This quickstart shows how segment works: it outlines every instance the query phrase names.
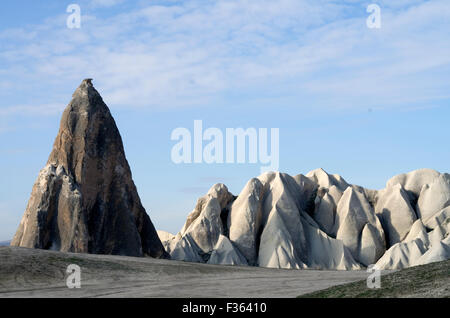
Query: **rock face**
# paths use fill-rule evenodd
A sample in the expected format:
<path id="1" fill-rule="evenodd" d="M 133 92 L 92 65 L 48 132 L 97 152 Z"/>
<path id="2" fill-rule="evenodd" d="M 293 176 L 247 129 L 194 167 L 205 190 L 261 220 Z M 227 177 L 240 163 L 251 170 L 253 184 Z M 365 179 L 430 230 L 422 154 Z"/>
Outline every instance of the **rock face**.
<path id="1" fill-rule="evenodd" d="M 417 212 L 420 217 L 426 221 L 434 215 L 436 211 L 440 211 L 450 205 L 450 176 L 447 174 L 443 174 L 438 177 L 432 182 L 429 184 L 425 184 L 421 189 L 417 204 Z"/>
<path id="2" fill-rule="evenodd" d="M 404 189 L 401 184 L 396 184 L 380 191 L 378 200 L 375 209 L 377 214 L 380 218 L 383 225 L 387 230 L 387 239 L 389 247 L 403 240 L 409 232 L 413 224 L 417 218 L 414 210 L 409 200 L 408 194 Z"/>
<path id="3" fill-rule="evenodd" d="M 60 128 L 46 166 L 41 171 L 35 184 L 26 210 L 11 245 L 72 252 L 137 256 L 166 257 L 166 253 L 151 221 L 142 205 L 132 178 L 131 171 L 125 156 L 121 137 L 111 113 L 89 79 L 83 81 L 73 95 L 73 99 L 66 108 L 61 119 Z"/>
<path id="4" fill-rule="evenodd" d="M 308 244 L 309 266 L 310 268 L 323 269 L 352 270 L 361 269 L 362 267 L 353 257 L 349 249 L 344 245 L 343 241 L 330 237 L 324 232 L 320 230 L 314 222 L 305 215 L 303 222 Z"/>
<path id="5" fill-rule="evenodd" d="M 402 268 L 450 258 L 450 198 L 449 175 L 428 169 L 424 169 L 397 176 L 388 181 L 385 189 L 377 191 L 349 184 L 340 175 L 330 175 L 321 168 L 304 175 L 300 174 L 294 177 L 281 173 L 266 173 L 249 181 L 238 196 L 234 197 L 223 184 L 214 185 L 205 197 L 200 198 L 194 210 L 188 217 L 184 228 L 176 235 L 161 234 L 162 240 L 172 257 L 180 260 L 218 264 L 227 264 L 296 269 L 311 268 L 344 270 L 361 269 L 372 264 L 382 269 Z"/>
<path id="6" fill-rule="evenodd" d="M 222 235 L 221 234 L 208 261 L 209 264 L 233 265 L 248 265 L 246 259 L 240 254 L 238 250 L 234 248 L 232 244 L 228 238 Z"/>
<path id="7" fill-rule="evenodd" d="M 230 230 L 229 233 L 229 238 L 241 252 L 246 259 L 248 263 L 253 265 L 257 264 L 258 236 L 261 228 L 262 220 L 262 198 L 264 194 L 264 187 L 259 179 L 253 178 L 246 185 L 238 198 L 232 203 L 230 213 L 227 221 L 227 225 Z"/>
<path id="8" fill-rule="evenodd" d="M 345 246 L 349 248 L 354 258 L 366 266 L 375 263 L 385 251 L 385 238 L 383 229 L 379 220 L 376 216 L 372 207 L 364 193 L 349 186 L 345 191 L 338 205 L 336 223 L 337 232 L 336 239 L 342 240 Z"/>
<path id="9" fill-rule="evenodd" d="M 263 227 L 261 233 L 258 254 L 258 264 L 263 267 L 304 268 L 307 257 L 307 243 L 301 219 L 301 210 L 300 203 L 296 194 L 300 193 L 300 189 L 294 178 L 286 174 L 273 172 L 263 174 L 258 178 L 267 190 L 262 202 L 263 215 Z"/>

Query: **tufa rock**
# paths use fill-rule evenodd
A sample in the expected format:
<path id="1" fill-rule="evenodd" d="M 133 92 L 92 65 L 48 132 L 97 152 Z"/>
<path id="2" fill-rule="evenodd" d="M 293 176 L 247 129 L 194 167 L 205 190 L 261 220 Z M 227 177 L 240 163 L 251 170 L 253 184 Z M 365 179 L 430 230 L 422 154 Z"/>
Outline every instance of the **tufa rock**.
<path id="1" fill-rule="evenodd" d="M 151 221 L 140 201 L 124 151 L 121 137 L 108 107 L 92 84 L 91 79 L 85 79 L 75 92 L 61 119 L 60 128 L 46 166 L 42 169 L 34 186 L 25 212 L 11 245 L 71 252 L 136 256 L 167 257 L 166 253 Z"/>
<path id="2" fill-rule="evenodd" d="M 176 236 L 160 234 L 174 259 L 212 264 L 229 264 L 292 269 L 358 270 L 375 263 L 379 269 L 396 269 L 428 263 L 449 258 L 450 244 L 450 198 L 449 175 L 426 169 L 420 170 L 397 176 L 389 180 L 385 189 L 377 191 L 350 184 L 337 174 L 330 175 L 321 168 L 304 175 L 300 174 L 294 177 L 281 173 L 268 172 L 250 180 L 237 197 L 233 196 L 223 184 L 215 185 L 205 197 L 200 198 L 194 211 L 188 216 L 185 226 Z"/>

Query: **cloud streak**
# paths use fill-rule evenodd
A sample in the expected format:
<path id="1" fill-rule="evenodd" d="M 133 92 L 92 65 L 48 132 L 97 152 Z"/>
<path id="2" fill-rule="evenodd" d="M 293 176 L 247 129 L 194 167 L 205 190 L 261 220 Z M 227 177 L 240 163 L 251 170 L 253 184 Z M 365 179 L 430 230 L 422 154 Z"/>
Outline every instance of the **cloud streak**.
<path id="1" fill-rule="evenodd" d="M 0 49 L 0 73 L 4 79 L 0 84 L 0 95 L 8 95 L 13 81 L 22 81 L 21 89 L 25 91 L 38 88 L 37 81 L 56 92 L 86 77 L 93 77 L 109 104 L 119 107 L 143 107 L 166 108 L 189 107 L 222 104 L 232 96 L 244 96 L 250 100 L 266 100 L 273 102 L 277 97 L 301 102 L 297 107 L 310 107 L 313 102 L 316 107 L 333 108 L 383 107 L 402 107 L 410 103 L 426 103 L 449 98 L 446 88 L 450 85 L 450 36 L 449 31 L 450 3 L 446 1 L 382 1 L 382 27 L 379 31 L 366 28 L 365 1 L 311 1 L 303 0 L 257 1 L 236 0 L 232 1 L 206 1 L 160 2 L 124 12 L 120 11 L 106 17 L 100 17 L 95 9 L 83 11 L 83 26 L 79 31 L 63 28 L 65 15 L 47 19 L 44 24 L 26 29 L 2 30 L 0 37 L 9 41 Z M 121 1 L 97 0 L 96 6 L 114 6 Z M 37 103 L 43 105 L 56 104 L 50 97 Z M 27 107 L 22 104 L 15 109 L 27 111 Z M 2 113 L 14 113 L 13 109 L 7 108 Z"/>

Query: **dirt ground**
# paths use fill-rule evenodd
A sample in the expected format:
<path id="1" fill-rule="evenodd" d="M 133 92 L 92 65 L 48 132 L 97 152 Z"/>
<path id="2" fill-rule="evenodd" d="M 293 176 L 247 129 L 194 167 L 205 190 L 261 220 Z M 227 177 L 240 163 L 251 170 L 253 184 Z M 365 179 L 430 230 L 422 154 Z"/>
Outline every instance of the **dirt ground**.
<path id="1" fill-rule="evenodd" d="M 380 288 L 376 289 L 368 289 L 364 281 L 354 282 L 342 285 L 335 286 L 322 290 L 307 294 L 303 294 L 302 297 L 313 298 L 450 298 L 450 260 L 437 262 L 424 265 L 416 266 L 400 270 L 383 276 L 380 284 Z"/>
<path id="2" fill-rule="evenodd" d="M 246 267 L 210 265 L 148 258 L 102 255 L 78 254 L 13 247 L 0 247 L 0 297 L 234 297 L 241 298 L 282 297 L 293 297 L 333 286 L 365 279 L 370 275 L 364 271 L 289 270 Z M 69 264 L 75 264 L 81 267 L 81 289 L 69 289 L 66 285 L 67 274 L 66 269 Z"/>

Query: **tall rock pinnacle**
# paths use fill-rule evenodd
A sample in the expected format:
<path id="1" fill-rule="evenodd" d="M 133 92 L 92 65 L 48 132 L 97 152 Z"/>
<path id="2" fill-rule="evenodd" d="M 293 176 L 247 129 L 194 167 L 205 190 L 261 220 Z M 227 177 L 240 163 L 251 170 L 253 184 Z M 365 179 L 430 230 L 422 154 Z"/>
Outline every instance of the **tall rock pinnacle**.
<path id="1" fill-rule="evenodd" d="M 74 252 L 136 256 L 167 257 L 166 253 L 151 221 L 140 201 L 124 151 L 121 137 L 111 113 L 99 94 L 92 84 L 91 79 L 85 79 L 75 92 L 72 100 L 63 113 L 58 134 L 46 166 L 42 169 L 34 186 L 25 212 L 11 245 L 17 246 Z"/>

